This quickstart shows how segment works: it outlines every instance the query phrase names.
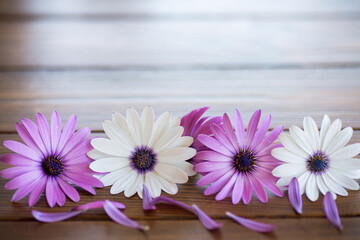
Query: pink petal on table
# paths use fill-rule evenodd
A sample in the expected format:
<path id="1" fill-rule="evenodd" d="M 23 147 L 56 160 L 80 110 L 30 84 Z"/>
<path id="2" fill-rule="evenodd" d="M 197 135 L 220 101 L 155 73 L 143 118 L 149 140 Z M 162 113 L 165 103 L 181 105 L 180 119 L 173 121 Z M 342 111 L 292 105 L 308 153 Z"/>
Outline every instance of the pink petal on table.
<path id="1" fill-rule="evenodd" d="M 327 192 L 324 197 L 323 202 L 324 211 L 327 218 L 334 226 L 340 230 L 342 230 L 343 226 L 342 226 L 340 217 L 338 211 L 337 206 L 331 192 Z"/>
<path id="2" fill-rule="evenodd" d="M 222 223 L 218 223 L 216 222 L 212 219 L 200 209 L 197 205 L 193 204 L 192 207 L 193 212 L 199 219 L 205 228 L 209 230 L 215 230 L 223 226 L 223 224 Z"/>
<path id="3" fill-rule="evenodd" d="M 104 206 L 105 201 L 95 201 L 93 202 L 92 202 L 80 205 L 72 209 L 72 211 L 85 211 L 89 209 L 92 209 L 103 208 Z M 111 201 L 111 202 L 116 208 L 121 209 L 125 209 L 125 205 L 119 202 L 117 202 Z"/>
<path id="4" fill-rule="evenodd" d="M 106 212 L 111 219 L 119 224 L 132 228 L 140 229 L 145 231 L 149 229 L 149 226 L 145 226 L 138 223 L 130 219 L 123 213 L 115 207 L 116 206 L 109 201 L 110 200 L 105 200 L 104 207 L 105 212 Z"/>
<path id="5" fill-rule="evenodd" d="M 190 206 L 182 202 L 174 200 L 168 197 L 164 196 L 160 196 L 154 199 L 152 199 L 145 185 L 143 187 L 143 209 L 146 210 L 155 210 L 156 208 L 155 204 L 160 202 L 164 202 L 173 205 L 180 207 L 194 213 L 199 219 L 207 230 L 214 230 L 219 228 L 223 225 L 217 223 L 213 220 L 207 215 L 199 208 L 195 205 Z"/>
<path id="6" fill-rule="evenodd" d="M 290 182 L 288 189 L 288 194 L 289 200 L 291 204 L 294 209 L 298 214 L 302 214 L 302 199 L 300 191 L 299 183 L 296 177 L 294 177 Z"/>
<path id="7" fill-rule="evenodd" d="M 265 233 L 273 231 L 276 227 L 275 225 L 270 224 L 262 223 L 252 220 L 237 216 L 229 212 L 226 212 L 227 217 L 228 216 L 238 223 L 251 230 L 262 233 Z"/>
<path id="8" fill-rule="evenodd" d="M 150 202 L 150 205 L 155 205 L 157 203 L 162 202 L 177 206 L 183 208 L 192 212 L 193 212 L 191 206 L 188 205 L 182 202 L 174 200 L 169 197 L 164 196 L 160 196 L 154 199 Z"/>
<path id="9" fill-rule="evenodd" d="M 49 222 L 47 223 L 62 221 L 73 217 L 78 215 L 83 212 L 81 211 L 75 211 L 65 212 L 53 213 L 49 213 L 41 212 L 36 210 L 32 210 L 32 214 L 35 219 L 42 222 Z"/>
<path id="10" fill-rule="evenodd" d="M 153 201 L 153 200 L 146 186 L 144 184 L 143 187 L 143 203 L 142 201 L 143 206 L 143 210 L 155 210 L 156 208 L 155 204 L 151 202 Z"/>

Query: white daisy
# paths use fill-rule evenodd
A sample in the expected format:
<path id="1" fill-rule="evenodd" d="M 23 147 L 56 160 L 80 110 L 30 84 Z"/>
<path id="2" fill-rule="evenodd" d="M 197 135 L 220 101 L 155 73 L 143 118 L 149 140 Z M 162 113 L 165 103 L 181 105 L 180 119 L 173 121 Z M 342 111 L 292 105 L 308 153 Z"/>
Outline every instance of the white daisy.
<path id="1" fill-rule="evenodd" d="M 272 150 L 272 156 L 284 162 L 273 170 L 273 175 L 280 178 L 277 183 L 278 186 L 284 186 L 288 185 L 293 177 L 297 178 L 299 182 L 301 195 L 305 192 L 309 200 L 316 201 L 319 196 L 319 190 L 324 196 L 329 190 L 335 199 L 336 195 L 347 196 L 348 194 L 345 189 L 355 190 L 359 190 L 359 184 L 353 179 L 360 178 L 360 159 L 355 158 L 360 152 L 360 143 L 345 146 L 351 138 L 354 130 L 350 127 L 341 130 L 342 123 L 339 119 L 335 120 L 331 125 L 329 117 L 325 115 L 319 132 L 318 128 L 314 120 L 310 117 L 305 117 L 303 122 L 304 130 L 292 125 L 289 129 L 290 134 L 283 134 L 278 137 L 284 147 Z"/>
<path id="2" fill-rule="evenodd" d="M 90 142 L 94 148 L 87 155 L 96 161 L 90 163 L 90 168 L 97 172 L 108 173 L 99 177 L 105 186 L 112 186 L 110 190 L 110 194 L 117 194 L 124 191 L 124 196 L 129 197 L 137 193 L 142 199 L 143 183 L 147 187 L 152 197 L 156 197 L 160 195 L 162 190 L 170 194 L 176 194 L 178 190 L 176 183 L 187 183 L 188 177 L 196 174 L 193 170 L 193 165 L 186 161 L 195 156 L 196 150 L 189 147 L 192 143 L 193 139 L 187 136 L 181 137 L 184 128 L 180 126 L 180 118 L 172 118 L 170 112 L 164 112 L 155 122 L 153 109 L 149 106 L 143 110 L 141 118 L 133 108 L 128 109 L 125 117 L 118 113 L 114 113 L 111 120 L 104 121 L 103 126 L 105 133 L 111 139 L 103 138 L 95 138 Z"/>

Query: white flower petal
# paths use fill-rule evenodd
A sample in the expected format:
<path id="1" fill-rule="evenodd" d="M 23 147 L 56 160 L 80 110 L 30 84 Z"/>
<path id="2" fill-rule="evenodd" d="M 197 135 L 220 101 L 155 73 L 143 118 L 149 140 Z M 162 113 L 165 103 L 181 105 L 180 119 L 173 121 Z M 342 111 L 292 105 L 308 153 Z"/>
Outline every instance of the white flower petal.
<path id="1" fill-rule="evenodd" d="M 116 170 L 107 174 L 100 178 L 105 187 L 113 185 L 118 179 L 124 175 L 126 175 L 133 170 L 131 169 L 133 168 L 127 167 L 126 168 L 122 168 L 118 170 Z"/>
<path id="2" fill-rule="evenodd" d="M 279 178 L 279 179 L 276 183 L 277 186 L 280 187 L 288 186 L 289 185 L 291 180 L 294 176 L 289 176 L 291 177 L 283 177 Z"/>
<path id="3" fill-rule="evenodd" d="M 134 142 L 128 140 L 130 139 L 127 133 L 123 132 L 121 128 L 116 124 L 113 122 L 109 120 L 107 120 L 103 122 L 103 128 L 105 132 L 106 135 L 112 140 L 119 142 L 120 145 L 124 148 L 130 150 L 135 147 Z"/>
<path id="4" fill-rule="evenodd" d="M 137 192 L 138 188 L 139 185 L 143 185 L 144 181 L 144 177 L 140 174 L 133 174 L 127 181 L 127 185 L 124 191 L 124 196 L 126 197 L 130 197 L 134 195 Z"/>
<path id="5" fill-rule="evenodd" d="M 351 178 L 354 179 L 360 178 L 360 169 L 358 168 L 354 168 L 354 166 L 350 164 L 349 165 L 343 164 L 338 161 L 337 162 L 333 161 L 331 163 L 331 168 L 333 168 L 342 173 L 342 174 Z M 357 166 L 359 166 L 358 164 Z M 341 164 L 338 164 L 339 163 Z"/>
<path id="6" fill-rule="evenodd" d="M 347 196 L 348 194 L 346 190 L 335 182 L 333 181 L 331 177 L 326 174 L 328 173 L 323 173 L 325 174 L 322 174 L 323 179 L 325 184 L 331 192 L 335 193 L 335 194 L 343 196 Z"/>
<path id="7" fill-rule="evenodd" d="M 275 168 L 274 169 L 272 172 L 273 175 L 277 177 L 286 177 L 296 175 L 302 172 L 306 172 L 306 168 L 305 164 L 283 163 L 285 164 L 283 164 Z"/>
<path id="8" fill-rule="evenodd" d="M 327 133 L 330 126 L 330 119 L 328 115 L 325 115 L 323 119 L 320 131 L 320 148 L 318 149 L 322 149 L 325 137 Z"/>
<path id="9" fill-rule="evenodd" d="M 346 170 L 360 170 L 360 159 L 354 158 L 350 159 L 344 159 L 346 160 L 340 159 L 330 161 L 331 167 L 335 167 L 340 168 Z"/>
<path id="10" fill-rule="evenodd" d="M 179 126 L 180 126 L 181 119 L 179 118 L 181 117 L 173 117 L 175 118 L 171 118 L 168 129 L 169 130 L 172 128 Z"/>
<path id="11" fill-rule="evenodd" d="M 120 128 L 123 133 L 127 136 L 127 140 L 131 143 L 132 146 L 135 146 L 135 141 L 131 136 L 130 131 L 128 127 L 127 121 L 125 117 L 119 113 L 115 112 L 112 116 L 112 120 L 115 125 Z"/>
<path id="12" fill-rule="evenodd" d="M 159 177 L 156 179 L 158 179 L 162 186 L 162 189 L 169 194 L 172 194 L 173 195 L 177 193 L 178 192 L 178 188 L 176 184 L 171 182 L 169 182 L 163 178 Z M 154 174 L 158 176 L 155 172 Z"/>
<path id="13" fill-rule="evenodd" d="M 352 144 L 340 149 L 334 153 L 329 156 L 331 160 L 344 159 L 348 159 L 352 158 L 356 156 L 360 153 L 360 143 L 354 143 L 356 144 Z"/>
<path id="14" fill-rule="evenodd" d="M 151 196 L 153 198 L 160 196 L 161 192 L 161 189 L 160 182 L 157 180 L 161 178 L 157 176 L 156 177 L 156 173 L 151 172 L 147 172 L 145 178 L 145 185 L 148 189 Z"/>
<path id="15" fill-rule="evenodd" d="M 161 114 L 156 121 L 153 128 L 153 132 L 151 136 L 149 141 L 148 146 L 152 148 L 166 132 L 168 128 L 171 119 L 171 115 L 170 112 L 166 112 L 162 114 Z"/>
<path id="16" fill-rule="evenodd" d="M 326 152 L 326 154 L 330 155 L 334 153 L 344 147 L 350 140 L 353 134 L 353 130 L 351 127 L 347 127 L 338 133 L 333 139 L 328 146 Z"/>
<path id="17" fill-rule="evenodd" d="M 148 145 L 150 138 L 151 137 L 154 124 L 154 114 L 153 109 L 149 106 L 148 106 L 144 108 L 144 109 L 141 116 L 142 134 L 142 142 L 144 145 Z"/>
<path id="18" fill-rule="evenodd" d="M 129 108 L 126 113 L 127 122 L 129 130 L 131 135 L 135 141 L 136 145 L 138 146 L 142 145 L 142 127 L 140 118 L 138 114 L 135 109 L 131 108 Z"/>
<path id="19" fill-rule="evenodd" d="M 333 168 L 329 168 L 331 169 L 328 169 L 327 173 L 336 183 L 345 188 L 352 190 L 357 190 L 359 189 L 359 185 L 356 181 L 351 178 L 350 178 L 343 174 L 339 171 Z"/>
<path id="20" fill-rule="evenodd" d="M 285 148 L 276 148 L 271 151 L 271 155 L 279 160 L 283 161 L 284 162 L 293 163 L 297 163 L 301 164 L 305 162 L 307 160 L 305 159 L 300 157 L 294 154 Z"/>
<path id="21" fill-rule="evenodd" d="M 193 170 L 193 165 L 190 163 L 185 161 L 183 162 L 175 162 L 167 163 L 167 164 L 175 166 L 179 168 L 185 172 L 188 176 L 193 176 L 197 174 L 198 173 Z"/>
<path id="22" fill-rule="evenodd" d="M 97 172 L 109 172 L 125 167 L 129 166 L 129 160 L 126 158 L 117 158 L 111 157 L 113 158 L 104 158 L 97 160 L 93 162 L 89 165 L 90 169 Z"/>
<path id="23" fill-rule="evenodd" d="M 121 148 L 121 145 L 117 144 L 119 143 L 112 140 L 103 138 L 95 138 L 91 140 L 91 144 L 94 148 L 103 153 L 115 156 L 124 157 L 128 157 L 130 154 L 130 152 L 125 149 Z"/>
<path id="24" fill-rule="evenodd" d="M 174 143 L 169 146 L 169 148 L 183 147 L 187 147 L 191 146 L 191 145 L 193 142 L 194 141 L 192 137 L 188 136 L 184 136 L 179 138 L 174 142 Z"/>
<path id="25" fill-rule="evenodd" d="M 341 120 L 338 119 L 334 121 L 329 128 L 324 138 L 324 139 L 321 151 L 326 152 L 327 149 L 329 145 L 335 136 L 340 132 L 341 128 L 342 125 Z"/>
<path id="26" fill-rule="evenodd" d="M 303 123 L 304 127 L 304 131 L 308 136 L 308 137 L 311 142 L 311 146 L 313 151 L 315 152 L 319 150 L 320 148 L 320 138 L 318 129 L 316 124 L 314 120 L 309 116 L 307 116 L 306 118 L 305 116 Z"/>
<path id="27" fill-rule="evenodd" d="M 294 140 L 297 145 L 304 150 L 307 154 L 312 155 L 313 151 L 309 140 L 307 135 L 305 134 L 303 130 L 296 126 L 291 126 L 289 129 L 290 134 Z"/>
<path id="28" fill-rule="evenodd" d="M 309 154 L 305 152 L 302 148 L 299 147 L 289 134 L 283 133 L 279 136 L 279 139 L 282 145 L 291 152 L 296 155 L 304 159 L 306 159 L 309 155 Z"/>
<path id="29" fill-rule="evenodd" d="M 316 175 L 316 179 L 317 185 L 320 191 L 324 196 L 329 190 L 325 184 L 321 175 Z"/>
<path id="30" fill-rule="evenodd" d="M 174 143 L 176 140 L 180 138 L 184 130 L 184 128 L 180 126 L 176 127 L 174 127 L 174 128 L 168 131 L 164 134 L 153 148 L 153 150 L 157 153 L 159 153 L 165 149 L 170 145 Z"/>
<path id="31" fill-rule="evenodd" d="M 305 171 L 303 174 L 298 177 L 297 177 L 299 184 L 300 193 L 303 194 L 304 194 L 306 185 L 311 174 L 309 171 Z"/>
<path id="32" fill-rule="evenodd" d="M 158 175 L 171 182 L 176 183 L 185 183 L 188 181 L 188 177 L 186 173 L 182 170 L 174 166 L 169 165 L 165 164 L 158 163 L 155 167 L 155 170 Z"/>
<path id="33" fill-rule="evenodd" d="M 135 171 L 131 171 L 119 177 L 115 183 L 112 186 L 110 190 L 110 193 L 113 194 L 117 194 L 124 191 L 128 185 L 129 183 L 128 179 L 133 179 L 138 173 Z"/>
<path id="34" fill-rule="evenodd" d="M 174 162 L 183 161 L 190 159 L 196 155 L 196 150 L 192 148 L 184 147 L 180 147 L 176 148 L 168 149 L 159 153 L 158 152 L 157 158 L 159 162 L 166 163 L 170 163 Z"/>
<path id="35" fill-rule="evenodd" d="M 103 158 L 115 157 L 112 155 L 106 154 L 99 151 L 95 149 L 90 150 L 87 154 L 87 156 L 91 158 L 92 159 L 97 160 Z"/>
<path id="36" fill-rule="evenodd" d="M 315 174 L 311 174 L 308 179 L 306 186 L 306 194 L 309 200 L 314 201 L 316 201 L 318 199 L 319 195 L 319 193 L 316 180 L 316 176 Z"/>

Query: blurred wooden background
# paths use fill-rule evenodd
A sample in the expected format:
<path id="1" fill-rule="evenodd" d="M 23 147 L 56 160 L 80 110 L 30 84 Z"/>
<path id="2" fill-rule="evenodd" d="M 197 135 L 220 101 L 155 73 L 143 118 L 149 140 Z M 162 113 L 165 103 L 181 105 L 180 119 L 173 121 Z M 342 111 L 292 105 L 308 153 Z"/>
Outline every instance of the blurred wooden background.
<path id="1" fill-rule="evenodd" d="M 90 126 L 94 135 L 103 135 L 101 123 L 115 111 L 124 113 L 130 105 L 140 111 L 149 103 L 159 113 L 169 110 L 175 115 L 183 115 L 195 107 L 211 106 L 207 114 L 216 115 L 226 112 L 232 114 L 233 108 L 238 108 L 247 122 L 252 112 L 261 107 L 264 114 L 271 113 L 273 118 L 271 127 L 282 124 L 287 128 L 292 124 L 301 125 L 304 115 L 312 115 L 319 124 L 325 112 L 333 119 L 342 118 L 344 127 L 351 126 L 355 129 L 352 142 L 360 142 L 360 0 L 223 0 L 75 0 L 0 0 L 0 142 L 9 139 L 19 140 L 15 130 L 15 123 L 24 117 L 34 119 L 36 112 L 42 112 L 49 118 L 52 110 L 58 110 L 64 119 L 75 113 L 79 118 L 79 127 Z M 150 225 L 151 231 L 144 233 L 114 224 L 101 210 L 90 211 L 69 221 L 53 224 L 37 223 L 32 217 L 26 199 L 16 203 L 10 203 L 12 192 L 4 189 L 5 179 L 0 179 L 0 239 L 242 239 L 304 239 L 357 239 L 360 233 L 360 192 L 349 191 L 349 197 L 339 197 L 337 202 L 345 230 L 341 234 L 325 219 L 322 208 L 322 197 L 313 204 L 304 197 L 304 214 L 299 216 L 294 213 L 286 197 L 281 199 L 271 196 L 265 205 L 254 198 L 247 207 L 242 204 L 232 205 L 230 199 L 216 203 L 213 196 L 202 196 L 203 189 L 195 186 L 197 178 L 193 177 L 189 183 L 180 186 L 178 194 L 173 198 L 189 203 L 195 203 L 218 221 L 224 222 L 223 229 L 212 232 L 206 231 L 193 215 L 183 210 L 162 204 L 156 211 L 144 213 L 137 197 L 126 199 L 122 194 L 111 196 L 108 188 L 98 190 L 95 198 L 81 190 L 81 203 L 67 202 L 64 208 L 48 209 L 44 196 L 34 208 L 45 211 L 67 211 L 78 204 L 106 198 L 123 202 L 127 207 L 125 213 L 132 218 Z M 241 227 L 225 217 L 227 210 L 239 215 L 278 225 L 278 229 L 272 234 L 258 234 Z M 1 145 L 0 154 L 10 152 Z M 1 163 L 0 169 L 8 167 Z"/>

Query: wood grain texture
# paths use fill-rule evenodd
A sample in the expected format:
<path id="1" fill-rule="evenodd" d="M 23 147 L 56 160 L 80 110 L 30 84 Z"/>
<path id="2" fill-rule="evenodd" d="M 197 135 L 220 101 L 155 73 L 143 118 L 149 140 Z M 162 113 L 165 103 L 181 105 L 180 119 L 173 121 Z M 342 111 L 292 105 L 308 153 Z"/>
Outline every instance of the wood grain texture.
<path id="1" fill-rule="evenodd" d="M 0 69 L 64 69 L 89 68 L 174 67 L 203 67 L 207 68 L 226 67 L 238 67 L 267 66 L 271 67 L 286 66 L 295 66 L 300 67 L 312 65 L 326 66 L 331 65 L 340 66 L 348 64 L 357 66 L 360 62 L 360 48 L 358 44 L 360 40 L 360 20 L 337 20 L 329 22 L 325 20 L 313 21 L 302 20 L 290 21 L 249 21 L 245 20 L 183 21 L 133 21 L 99 20 L 86 21 L 80 20 L 35 20 L 33 21 L 7 22 L 0 22 L 0 56 Z"/>
<path id="2" fill-rule="evenodd" d="M 204 240 L 211 239 L 218 240 L 222 239 L 231 240 L 238 240 L 240 235 L 242 239 L 253 239 L 257 240 L 264 239 L 290 239 L 301 240 L 305 237 L 313 239 L 325 239 L 329 240 L 342 239 L 353 240 L 360 224 L 360 217 L 346 218 L 341 221 L 345 227 L 343 232 L 338 232 L 327 220 L 322 218 L 308 219 L 261 219 L 260 221 L 277 225 L 277 229 L 273 233 L 267 234 L 261 234 L 253 232 L 237 224 L 230 220 L 221 220 L 224 224 L 222 229 L 214 231 L 207 231 L 197 220 L 187 220 L 175 221 L 171 220 L 161 221 L 139 221 L 150 226 L 150 231 L 144 233 L 139 231 L 123 227 L 111 222 L 105 221 L 69 221 L 52 224 L 48 224 L 33 222 L 0 222 L 0 232 L 2 236 L 9 240 L 20 240 L 24 239 L 28 240 L 37 239 L 41 239 L 45 234 L 48 239 L 85 239 L 89 240 L 126 238 L 127 239 L 167 239 L 171 240 L 176 239 L 195 239 Z M 21 224 L 21 232 L 16 228 Z M 62 229 L 61 233 L 58 229 Z"/>
<path id="3" fill-rule="evenodd" d="M 131 106 L 140 111 L 149 104 L 154 108 L 156 116 L 169 109 L 174 116 L 181 116 L 197 107 L 211 106 L 206 115 L 221 115 L 225 112 L 232 114 L 233 108 L 238 108 L 247 122 L 254 111 L 260 107 L 264 114 L 272 114 L 271 128 L 281 124 L 288 128 L 291 124 L 301 126 L 303 117 L 310 114 L 319 125 L 324 114 L 329 114 L 332 120 L 340 117 L 344 127 L 352 126 L 355 130 L 351 143 L 360 142 L 360 1 L 352 0 L 222 0 L 76 0 L 49 1 L 45 0 L 1 0 L 0 8 L 0 143 L 7 139 L 20 140 L 15 131 L 15 123 L 24 117 L 34 119 L 36 112 L 43 112 L 49 120 L 52 110 L 59 110 L 64 122 L 72 113 L 78 116 L 78 128 L 88 126 L 93 130 L 93 136 L 104 136 L 101 125 L 115 111 L 123 113 Z M 80 204 L 108 198 L 126 204 L 125 214 L 151 227 L 150 232 L 144 233 L 117 225 L 108 218 L 102 209 L 92 210 L 71 220 L 54 224 L 37 223 L 32 217 L 26 198 L 16 203 L 9 202 L 14 191 L 5 190 L 3 186 L 8 180 L 0 178 L 0 239 L 47 239 L 230 239 L 358 239 L 360 232 L 360 191 L 349 191 L 349 197 L 338 197 L 337 204 L 345 230 L 341 234 L 323 216 L 322 197 L 314 204 L 303 195 L 304 211 L 302 215 L 294 214 L 287 197 L 281 198 L 270 195 L 268 204 L 263 204 L 254 197 L 247 207 L 242 204 L 232 205 L 230 199 L 218 202 L 211 196 L 203 196 L 204 188 L 196 187 L 198 177 L 191 177 L 188 183 L 179 186 L 179 193 L 172 198 L 190 204 L 195 203 L 213 218 L 224 223 L 224 228 L 213 232 L 205 230 L 192 213 L 166 204 L 159 204 L 156 211 L 144 212 L 139 197 L 125 198 L 123 194 L 110 195 L 109 188 L 97 189 L 97 195 L 93 196 L 79 188 L 81 200 L 78 204 L 68 200 L 63 208 L 49 208 L 43 195 L 34 209 L 49 212 L 67 211 Z M 225 210 L 239 215 L 278 225 L 273 234 L 258 234 L 239 226 L 225 216 Z M 0 145 L 0 155 L 11 152 Z M 8 167 L 0 162 L 0 170 Z"/>
<path id="4" fill-rule="evenodd" d="M 262 0 L 224 0 L 220 2 L 215 0 L 185 0 L 181 1 L 173 0 L 104 0 L 100 1 L 94 0 L 79 0 L 75 1 L 67 0 L 58 1 L 36 0 L 2 0 L 0 3 L 0 14 L 5 15 L 43 15 L 52 16 L 61 15 L 62 17 L 70 15 L 79 16 L 89 15 L 92 16 L 100 15 L 105 16 L 126 14 L 127 16 L 132 15 L 158 16 L 165 15 L 173 16 L 176 14 L 195 14 L 200 17 L 204 14 L 222 15 L 226 16 L 234 14 L 249 14 L 256 13 L 260 17 L 264 15 L 269 14 L 275 17 L 279 14 L 284 14 L 288 16 L 294 16 L 294 13 L 314 14 L 318 15 L 322 13 L 330 14 L 335 13 L 345 13 L 347 14 L 360 11 L 360 5 L 358 1 L 328 0 L 310 0 L 296 1 L 292 0 L 288 1 L 274 0 L 270 2 Z"/>
<path id="5" fill-rule="evenodd" d="M 292 218 L 317 217 L 323 217 L 322 196 L 315 202 L 310 202 L 304 194 L 303 198 L 304 211 L 301 216 L 295 214 L 289 202 L 287 197 L 279 198 L 269 193 L 269 202 L 266 204 L 261 203 L 254 195 L 250 204 L 246 206 L 242 204 L 232 205 L 230 197 L 223 201 L 215 201 L 213 196 L 204 196 L 203 192 L 205 188 L 196 186 L 196 182 L 201 176 L 190 177 L 190 182 L 183 184 L 179 184 L 179 192 L 172 198 L 190 204 L 196 204 L 207 213 L 211 216 L 217 218 L 224 218 L 226 210 L 247 217 L 254 217 L 281 218 L 285 217 Z M 57 207 L 50 209 L 47 204 L 44 195 L 35 207 L 37 210 L 50 212 L 67 211 L 80 204 L 98 200 L 109 199 L 122 202 L 127 206 L 125 213 L 129 216 L 136 219 L 194 219 L 195 215 L 182 209 L 165 204 L 160 205 L 157 210 L 146 213 L 142 210 L 142 201 L 136 196 L 129 198 L 124 197 L 123 193 L 116 195 L 110 195 L 110 186 L 103 189 L 97 189 L 97 195 L 94 196 L 80 189 L 81 202 L 77 203 L 72 202 L 68 199 L 65 206 L 61 208 Z M 11 197 L 14 191 L 4 189 L 3 187 L 7 180 L 0 178 L 0 220 L 28 220 L 32 219 L 29 206 L 27 208 L 27 198 L 15 203 L 10 203 Z M 349 197 L 338 197 L 337 204 L 341 216 L 360 216 L 360 191 L 349 191 Z M 94 220 L 105 219 L 106 217 L 101 210 L 94 210 L 78 217 L 78 219 Z M 0 134 L 0 143 L 8 139 L 21 141 L 16 134 Z M 355 131 L 354 135 L 350 143 L 360 142 L 360 131 Z M 2 146 L 0 148 L 0 154 L 10 153 L 11 151 Z M 0 170 L 5 169 L 7 165 L 0 163 Z M 106 137 L 104 134 L 94 134 L 94 136 Z M 165 193 L 163 195 L 171 196 Z"/>
<path id="6" fill-rule="evenodd" d="M 36 112 L 42 112 L 49 118 L 53 110 L 58 110 L 65 121 L 72 114 L 77 114 L 80 127 L 87 126 L 96 131 L 102 131 L 101 123 L 111 117 L 111 113 L 115 111 L 125 114 L 127 107 L 134 107 L 140 111 L 149 104 L 153 107 L 157 116 L 165 111 L 171 111 L 174 116 L 182 116 L 196 107 L 210 106 L 209 115 L 221 115 L 225 112 L 231 115 L 234 109 L 238 107 L 246 123 L 254 111 L 259 108 L 263 110 L 263 114 L 272 114 L 272 128 L 282 123 L 286 128 L 293 124 L 302 125 L 303 116 L 310 115 L 320 124 L 324 114 L 329 114 L 332 119 L 340 118 L 346 126 L 351 126 L 356 129 L 360 129 L 360 83 L 359 79 L 360 69 L 348 68 L 350 69 L 289 69 L 255 70 L 210 70 L 124 71 L 64 71 L 18 72 L 0 72 L 0 113 L 0 131 L 15 132 L 15 123 L 25 117 L 34 119 Z"/>

